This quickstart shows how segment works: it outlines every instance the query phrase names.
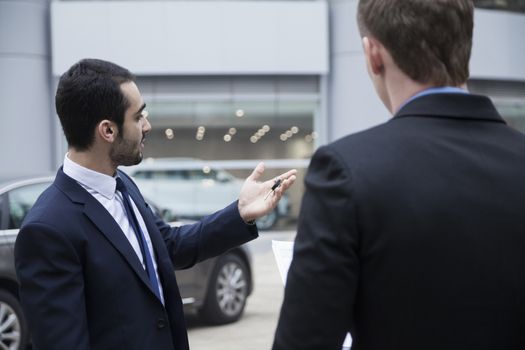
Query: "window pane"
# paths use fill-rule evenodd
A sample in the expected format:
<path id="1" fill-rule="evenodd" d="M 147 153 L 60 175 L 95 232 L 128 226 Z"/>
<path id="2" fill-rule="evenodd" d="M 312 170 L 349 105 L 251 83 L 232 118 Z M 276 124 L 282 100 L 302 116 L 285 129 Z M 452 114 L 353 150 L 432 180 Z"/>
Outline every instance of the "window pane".
<path id="1" fill-rule="evenodd" d="M 313 129 L 314 116 L 318 107 L 318 101 L 314 99 L 278 101 L 199 101 L 191 103 L 192 107 L 188 108 L 188 102 L 167 101 L 159 102 L 147 101 L 152 130 L 147 137 L 146 157 L 189 157 L 203 159 L 302 159 L 310 157 L 313 151 L 316 134 Z"/>
<path id="2" fill-rule="evenodd" d="M 525 133 L 525 100 L 520 103 L 516 102 L 507 102 L 507 103 L 495 100 L 495 103 L 498 110 L 509 125 L 522 132 Z"/>
<path id="3" fill-rule="evenodd" d="M 5 228 L 7 226 L 7 222 L 5 222 L 7 218 L 7 217 L 8 216 L 4 217 L 4 209 L 5 195 L 0 195 L 0 230 Z"/>
<path id="4" fill-rule="evenodd" d="M 517 81 L 505 81 L 487 80 L 473 79 L 469 81 L 468 85 L 470 92 L 477 94 L 485 95 L 489 96 L 494 103 L 497 109 L 505 121 L 511 126 L 520 131 L 525 133 L 525 83 Z"/>
<path id="5" fill-rule="evenodd" d="M 518 12 L 525 12 L 525 2 L 522 0 L 474 0 L 475 6 L 480 8 L 495 9 Z"/>
<path id="6" fill-rule="evenodd" d="M 22 222 L 29 210 L 31 208 L 38 197 L 49 185 L 48 183 L 29 185 L 15 189 L 9 192 L 9 222 L 8 229 L 16 229 L 20 228 Z"/>

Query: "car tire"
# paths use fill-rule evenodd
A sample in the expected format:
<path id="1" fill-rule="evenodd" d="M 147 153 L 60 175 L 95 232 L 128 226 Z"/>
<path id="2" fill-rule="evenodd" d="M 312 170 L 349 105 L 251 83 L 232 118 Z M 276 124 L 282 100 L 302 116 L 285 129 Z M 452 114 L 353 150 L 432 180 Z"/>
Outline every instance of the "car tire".
<path id="1" fill-rule="evenodd" d="M 200 315 L 204 321 L 213 324 L 223 324 L 235 322 L 242 316 L 250 288 L 250 277 L 246 263 L 238 256 L 230 253 L 219 257 L 210 277 L 207 293 L 204 305 L 201 310 Z"/>
<path id="2" fill-rule="evenodd" d="M 268 230 L 275 226 L 279 216 L 277 212 L 277 210 L 272 211 L 266 215 L 256 220 L 257 228 L 260 230 Z"/>
<path id="3" fill-rule="evenodd" d="M 15 296 L 14 296 L 9 292 L 5 290 L 0 290 L 0 329 L 2 330 L 0 333 L 0 348 L 26 350 L 29 339 L 29 334 L 27 324 L 20 303 Z"/>

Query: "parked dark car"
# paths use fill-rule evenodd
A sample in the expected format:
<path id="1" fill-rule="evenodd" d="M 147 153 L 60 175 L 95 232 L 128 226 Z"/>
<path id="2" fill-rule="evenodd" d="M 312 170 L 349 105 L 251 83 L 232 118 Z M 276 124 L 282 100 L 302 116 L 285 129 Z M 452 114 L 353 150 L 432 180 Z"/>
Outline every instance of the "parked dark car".
<path id="1" fill-rule="evenodd" d="M 197 314 L 203 321 L 215 324 L 229 323 L 236 321 L 242 316 L 247 298 L 251 294 L 253 286 L 253 280 L 251 268 L 251 254 L 245 245 L 233 249 L 218 257 L 206 260 L 189 269 L 176 271 L 177 278 L 186 314 Z M 14 245 L 19 228 L 25 216 L 43 190 L 52 183 L 54 177 L 41 177 L 0 183 L 0 349 L 25 349 L 30 337 L 27 326 L 18 297 L 18 286 L 15 272 L 13 251 Z M 158 208 L 155 204 L 150 202 L 150 206 L 161 215 L 171 216 L 172 212 Z M 184 223 L 171 221 L 171 225 L 179 225 Z"/>

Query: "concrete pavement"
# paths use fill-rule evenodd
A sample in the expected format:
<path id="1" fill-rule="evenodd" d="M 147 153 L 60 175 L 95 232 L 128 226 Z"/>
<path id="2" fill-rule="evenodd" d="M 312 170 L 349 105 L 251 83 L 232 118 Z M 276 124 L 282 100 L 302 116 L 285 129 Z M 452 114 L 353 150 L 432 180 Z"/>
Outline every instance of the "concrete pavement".
<path id="1" fill-rule="evenodd" d="M 293 240 L 295 236 L 295 231 L 269 231 L 261 233 L 258 239 L 249 244 L 253 254 L 252 268 L 254 273 L 255 283 L 254 291 L 248 301 L 244 315 L 240 321 L 229 325 L 219 326 L 204 326 L 190 320 L 188 331 L 191 350 L 267 350 L 271 348 L 274 334 L 283 297 L 283 287 L 271 248 L 271 240 Z"/>

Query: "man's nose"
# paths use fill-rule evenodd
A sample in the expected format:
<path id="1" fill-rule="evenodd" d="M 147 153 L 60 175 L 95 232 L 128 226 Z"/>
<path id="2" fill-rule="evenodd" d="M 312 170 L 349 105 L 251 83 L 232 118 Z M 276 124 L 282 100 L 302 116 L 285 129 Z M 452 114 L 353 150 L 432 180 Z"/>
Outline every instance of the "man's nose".
<path id="1" fill-rule="evenodd" d="M 144 118 L 143 130 L 144 134 L 146 134 L 150 132 L 152 128 L 150 123 L 148 119 L 146 118 Z"/>

